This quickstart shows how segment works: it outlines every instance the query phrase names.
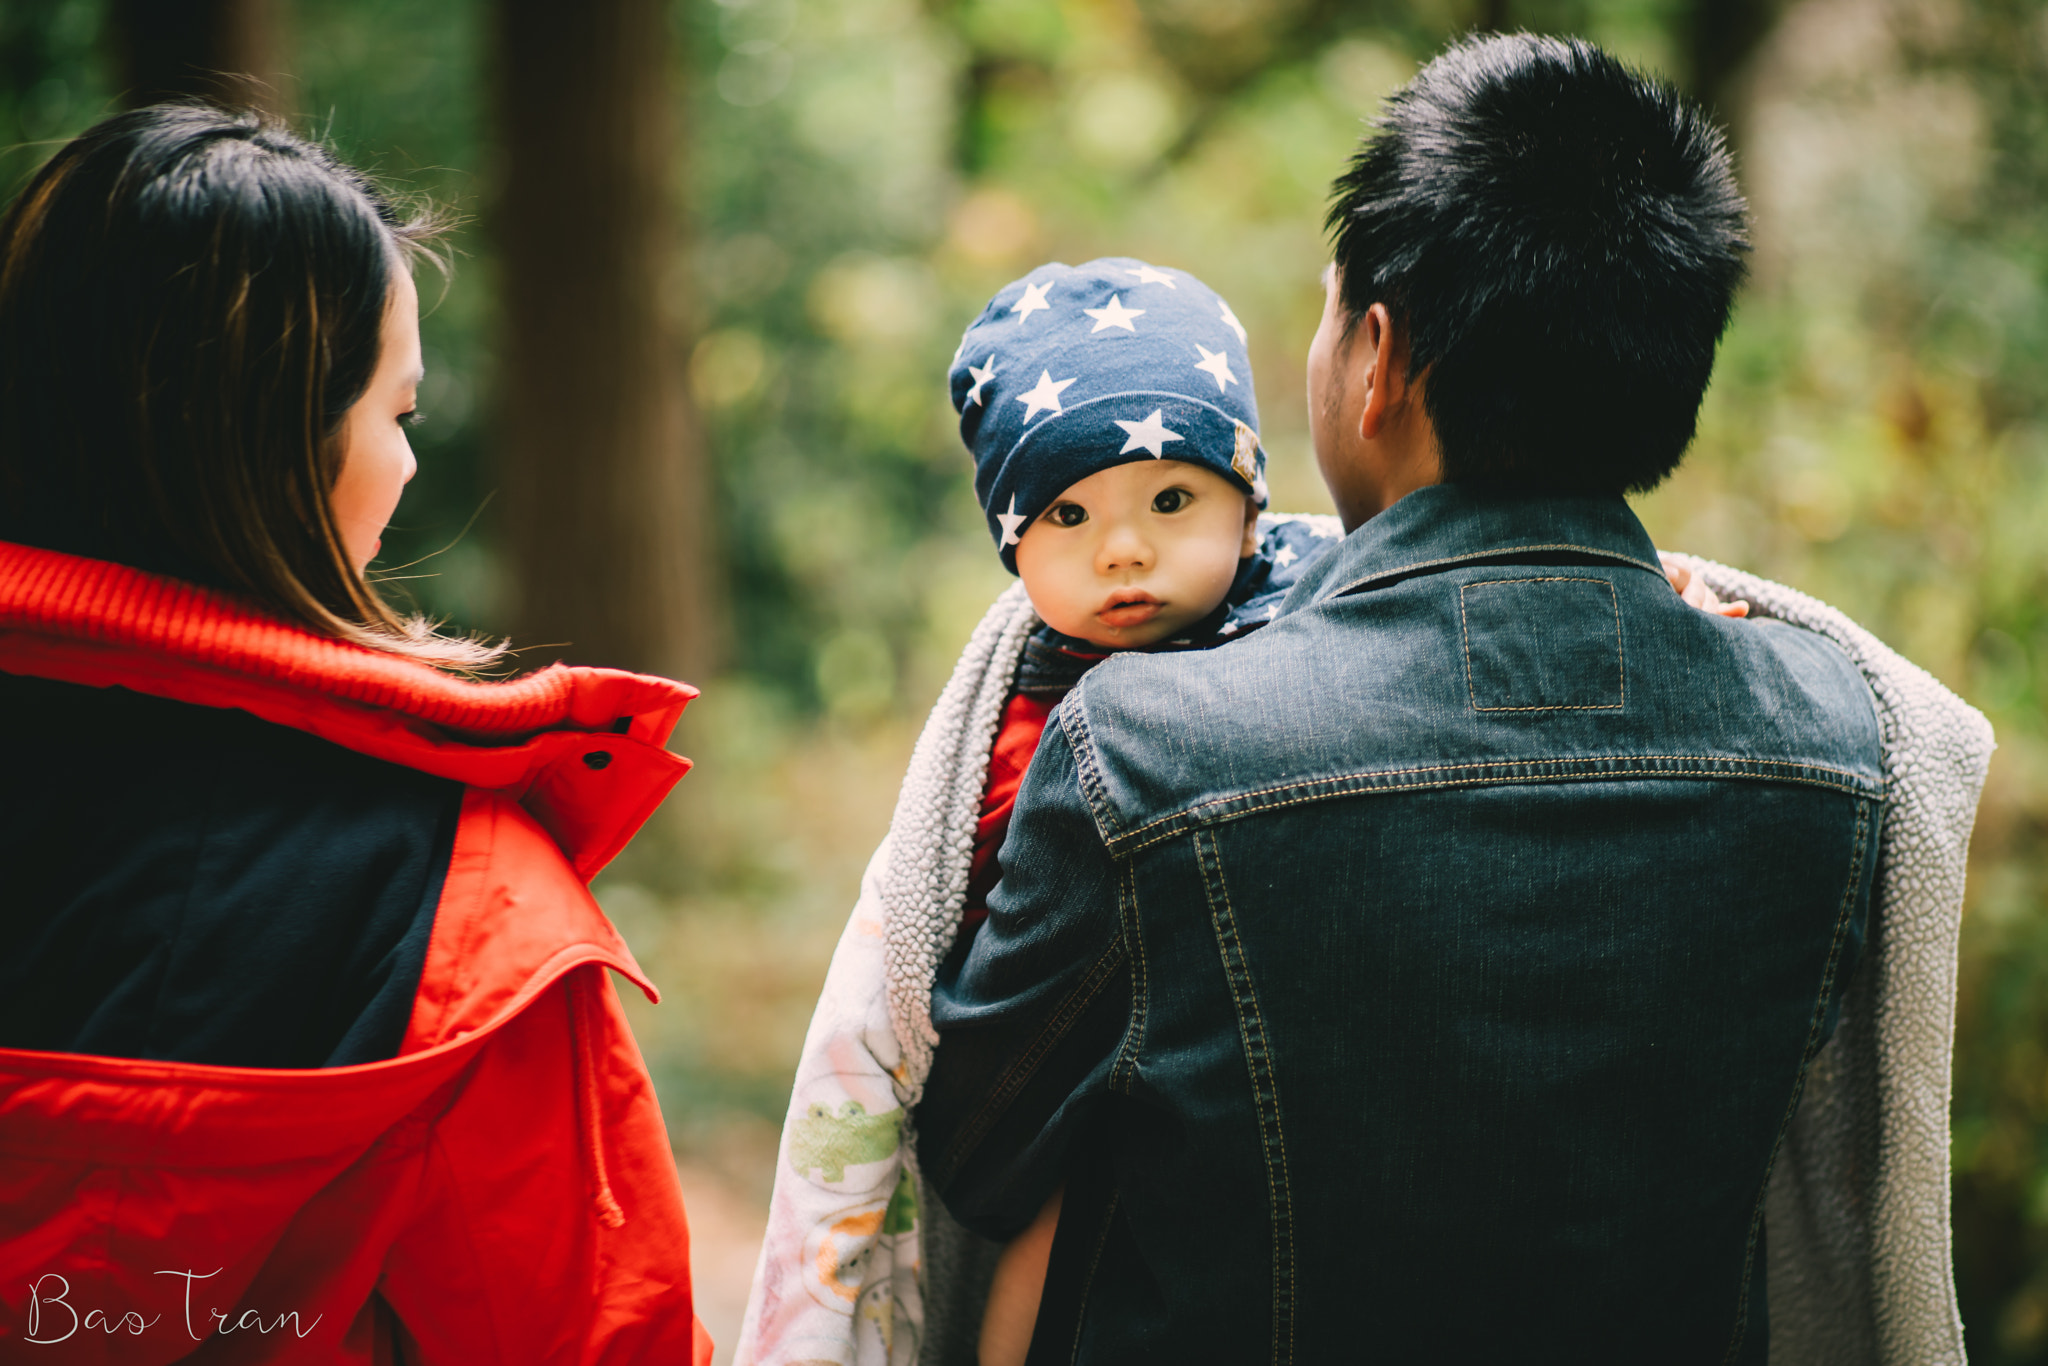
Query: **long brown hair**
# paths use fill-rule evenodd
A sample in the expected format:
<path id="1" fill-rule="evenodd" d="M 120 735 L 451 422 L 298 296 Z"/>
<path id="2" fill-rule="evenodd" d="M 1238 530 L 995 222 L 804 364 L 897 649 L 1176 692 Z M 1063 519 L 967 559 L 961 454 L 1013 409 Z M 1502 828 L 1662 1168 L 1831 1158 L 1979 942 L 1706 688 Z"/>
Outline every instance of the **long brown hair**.
<path id="1" fill-rule="evenodd" d="M 234 591 L 315 632 L 467 672 L 497 661 L 504 647 L 440 634 L 428 620 L 393 609 L 350 563 L 328 499 L 340 471 L 342 421 L 374 374 L 394 272 L 429 254 L 439 226 L 431 214 L 405 216 L 365 177 L 260 113 L 175 103 L 114 116 L 59 149 L 0 218 L 0 538 L 122 563 Z"/>

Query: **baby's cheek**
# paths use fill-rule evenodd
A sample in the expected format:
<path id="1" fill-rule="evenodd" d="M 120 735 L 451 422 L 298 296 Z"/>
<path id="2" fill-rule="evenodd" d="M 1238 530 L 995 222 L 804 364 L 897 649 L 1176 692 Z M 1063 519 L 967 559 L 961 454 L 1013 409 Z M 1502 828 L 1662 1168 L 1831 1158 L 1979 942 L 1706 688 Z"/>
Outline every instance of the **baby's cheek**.
<path id="1" fill-rule="evenodd" d="M 1205 611 L 1212 610 L 1225 600 L 1234 581 L 1241 562 L 1237 552 L 1237 545 L 1235 541 L 1209 555 L 1205 568 L 1203 594 L 1207 600 Z"/>
<path id="2" fill-rule="evenodd" d="M 1037 615 L 1055 629 L 1071 635 L 1081 635 L 1087 628 L 1087 608 L 1077 603 L 1074 586 L 1066 581 L 1066 576 L 1047 574 L 1041 566 L 1038 572 L 1020 576 Z"/>

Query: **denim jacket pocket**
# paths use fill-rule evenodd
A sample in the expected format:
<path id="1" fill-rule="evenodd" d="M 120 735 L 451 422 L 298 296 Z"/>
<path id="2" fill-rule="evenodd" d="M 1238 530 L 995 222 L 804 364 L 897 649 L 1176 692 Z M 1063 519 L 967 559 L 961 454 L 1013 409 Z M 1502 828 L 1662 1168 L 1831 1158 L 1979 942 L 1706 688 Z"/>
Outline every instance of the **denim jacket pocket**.
<path id="1" fill-rule="evenodd" d="M 1474 711 L 1619 710 L 1624 706 L 1626 687 L 1619 599 L 1610 580 L 1574 574 L 1481 580 L 1461 586 L 1460 613 L 1469 694 Z"/>

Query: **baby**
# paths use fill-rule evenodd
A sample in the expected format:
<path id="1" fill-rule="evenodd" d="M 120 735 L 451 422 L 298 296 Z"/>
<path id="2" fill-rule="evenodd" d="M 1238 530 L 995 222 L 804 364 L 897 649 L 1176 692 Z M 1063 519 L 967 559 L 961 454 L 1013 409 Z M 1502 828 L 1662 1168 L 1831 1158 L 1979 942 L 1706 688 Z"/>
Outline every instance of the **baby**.
<path id="1" fill-rule="evenodd" d="M 1206 649 L 1270 621 L 1307 560 L 1342 535 L 1335 517 L 1259 517 L 1268 495 L 1244 330 L 1227 303 L 1193 276 L 1128 258 L 1105 258 L 1081 266 L 1045 265 L 999 291 L 964 335 L 950 378 L 963 440 L 977 462 L 976 490 L 1004 566 L 1018 573 L 1043 626 L 1028 643 L 996 740 L 975 851 L 962 938 L 983 918 L 1012 801 L 1051 710 L 1088 668 L 1116 650 Z"/>
<path id="2" fill-rule="evenodd" d="M 901 1019 L 896 994 L 930 990 L 933 952 L 968 953 L 985 909 L 1017 790 L 1053 708 L 1089 668 L 1115 651 L 1199 649 L 1241 636 L 1271 620 L 1307 560 L 1342 536 L 1336 519 L 1262 516 L 1267 494 L 1243 330 L 1224 301 L 1192 277 L 1125 258 L 1043 267 L 999 292 L 967 331 L 952 367 L 951 392 L 993 542 L 1006 567 L 1020 573 L 1038 621 L 1029 625 L 1012 595 L 998 600 L 962 656 L 913 756 L 891 833 L 878 849 L 827 974 L 796 1070 L 759 1265 L 735 1359 L 743 1366 L 786 1366 L 801 1361 L 911 1362 L 926 1349 L 952 1355 L 979 1333 L 984 1360 L 1022 1361 L 1029 1344 L 1058 1213 L 1057 1199 L 1005 1250 L 982 1321 L 982 1252 L 928 1209 L 910 1143 L 929 1056 L 917 1057 L 914 1017 Z M 987 687 L 1004 689 L 997 736 L 964 732 Z M 959 879 L 962 827 L 977 816 L 965 891 Z M 953 793 L 981 793 L 978 812 L 955 802 Z"/>
<path id="3" fill-rule="evenodd" d="M 1335 517 L 1260 517 L 1268 495 L 1244 330 L 1227 303 L 1193 276 L 1128 258 L 1105 258 L 1076 267 L 1044 265 L 998 292 L 964 336 L 950 378 L 963 439 L 977 462 L 976 490 L 1001 558 L 1020 578 L 1043 625 L 1028 642 L 995 739 L 977 832 L 958 952 L 965 952 L 1000 873 L 996 862 L 1020 783 L 1053 708 L 1088 668 L 1115 651 L 1196 649 L 1214 646 L 1266 623 L 1309 559 L 1342 536 Z M 1056 1194 L 1029 1230 L 1004 1249 L 980 1337 L 983 1366 L 1025 1359 L 1060 1203 Z"/>

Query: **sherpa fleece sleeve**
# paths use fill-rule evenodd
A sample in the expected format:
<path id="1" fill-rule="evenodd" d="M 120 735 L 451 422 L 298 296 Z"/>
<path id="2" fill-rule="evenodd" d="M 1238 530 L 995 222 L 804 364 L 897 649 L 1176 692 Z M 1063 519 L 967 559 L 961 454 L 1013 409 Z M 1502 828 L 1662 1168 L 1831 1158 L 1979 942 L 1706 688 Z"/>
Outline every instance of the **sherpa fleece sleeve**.
<path id="1" fill-rule="evenodd" d="M 1111 1065 L 1129 1020 L 1130 985 L 1116 893 L 1119 867 L 1104 848 L 1081 791 L 1075 762 L 1062 727 L 1049 725 L 1026 774 L 1000 858 L 1002 877 L 989 899 L 989 917 L 941 967 L 932 992 L 932 1018 L 941 1040 L 917 1115 L 920 1163 L 956 1220 L 984 1236 L 1005 1240 L 1023 1230 L 1065 1174 L 1076 1139 L 1106 1097 Z"/>

